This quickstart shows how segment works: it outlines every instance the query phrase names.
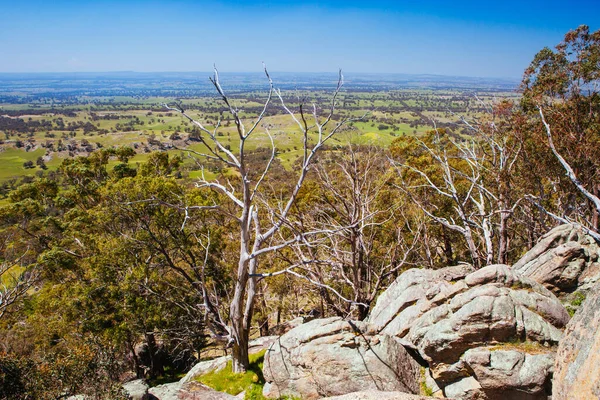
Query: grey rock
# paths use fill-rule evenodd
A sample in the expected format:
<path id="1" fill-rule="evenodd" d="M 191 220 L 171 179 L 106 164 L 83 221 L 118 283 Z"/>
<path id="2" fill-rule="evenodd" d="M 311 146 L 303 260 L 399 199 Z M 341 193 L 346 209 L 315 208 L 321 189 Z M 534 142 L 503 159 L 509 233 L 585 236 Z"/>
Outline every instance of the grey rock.
<path id="1" fill-rule="evenodd" d="M 389 392 L 373 390 L 369 390 L 367 391 L 363 391 L 351 393 L 339 396 L 328 397 L 323 400 L 421 400 L 434 399 L 431 397 L 415 395 L 401 392 Z"/>
<path id="2" fill-rule="evenodd" d="M 212 360 L 202 361 L 196 364 L 180 381 L 181 384 L 186 383 L 192 381 L 197 377 L 203 375 L 212 371 L 219 371 L 225 368 L 227 362 L 231 360 L 231 356 L 222 356 L 224 357 L 219 357 Z"/>
<path id="3" fill-rule="evenodd" d="M 174 382 L 172 383 L 164 384 L 153 387 L 149 389 L 148 393 L 152 395 L 151 399 L 166 400 L 176 400 L 179 392 L 183 384 L 179 382 Z"/>
<path id="4" fill-rule="evenodd" d="M 553 383 L 553 400 L 580 399 L 600 399 L 600 282 L 593 289 L 589 291 L 588 296 L 567 326 L 564 338 L 560 342 L 557 353 Z"/>
<path id="5" fill-rule="evenodd" d="M 468 350 L 464 356 L 464 364 L 473 371 L 479 383 L 487 392 L 504 393 L 512 388 L 521 392 L 533 395 L 538 394 L 543 398 L 545 390 L 550 384 L 554 362 L 554 353 L 529 354 L 521 351 L 511 350 L 491 350 L 482 348 Z"/>
<path id="6" fill-rule="evenodd" d="M 262 351 L 267 349 L 277 340 L 280 335 L 274 335 L 272 336 L 263 336 L 249 341 L 249 354 L 254 354 Z"/>
<path id="7" fill-rule="evenodd" d="M 166 400 L 239 400 L 234 396 L 224 393 L 216 391 L 198 382 L 188 382 L 184 384 L 178 382 L 160 385 L 149 390 L 149 393 L 154 397 L 150 397 L 151 399 Z"/>
<path id="8" fill-rule="evenodd" d="M 449 267 L 438 270 L 422 269 L 411 269 L 405 272 L 391 284 L 389 288 L 380 295 L 375 306 L 369 314 L 368 321 L 377 331 L 390 331 L 394 332 L 410 324 L 414 318 L 414 313 L 403 313 L 407 309 L 416 304 L 421 300 L 434 298 L 442 293 L 448 293 L 448 297 L 453 292 L 452 288 L 454 282 L 463 278 L 474 270 L 470 265 L 465 264 L 457 266 Z M 437 301 L 442 301 L 438 297 Z M 392 325 L 387 329 L 388 325 Z"/>
<path id="9" fill-rule="evenodd" d="M 144 379 L 139 379 L 130 381 L 122 385 L 123 389 L 127 393 L 128 399 L 133 400 L 146 400 L 150 398 L 148 394 L 149 387 Z"/>
<path id="10" fill-rule="evenodd" d="M 263 391 L 266 397 L 275 398 L 285 395 L 311 399 L 345 394 L 365 390 L 398 391 L 412 393 L 419 393 L 420 367 L 395 338 L 385 335 L 376 334 L 365 322 L 351 322 L 335 317 L 326 319 L 317 319 L 299 326 L 279 338 L 266 353 L 263 369 L 263 373 L 267 382 Z"/>
<path id="11" fill-rule="evenodd" d="M 522 399 L 542 399 L 547 397 L 555 349 L 562 337 L 562 330 L 569 321 L 569 315 L 555 295 L 539 283 L 520 275 L 506 265 L 492 265 L 463 275 L 458 281 L 448 280 L 446 276 L 420 270 L 410 270 L 400 276 L 391 287 L 393 291 L 404 287 L 411 292 L 410 297 L 397 292 L 399 305 L 393 305 L 393 299 L 384 292 L 367 320 L 383 333 L 397 337 L 405 346 L 414 350 L 429 366 L 432 377 L 447 396 L 465 399 L 492 398 L 514 391 Z M 387 311 L 381 308 L 386 304 Z"/>
<path id="12" fill-rule="evenodd" d="M 427 388 L 431 391 L 434 397 L 444 397 L 441 389 L 433 378 L 431 374 L 430 368 L 426 368 L 424 374 L 424 382 L 423 382 Z"/>
<path id="13" fill-rule="evenodd" d="M 568 224 L 556 227 L 541 238 L 536 245 L 514 264 L 513 269 L 522 275 L 526 276 L 543 285 L 558 295 L 578 290 L 587 291 L 600 279 L 600 247 L 593 238 L 577 227 Z"/>
<path id="14" fill-rule="evenodd" d="M 486 395 L 482 392 L 482 388 L 477 379 L 471 376 L 468 376 L 461 379 L 446 386 L 444 389 L 446 396 L 451 399 L 467 400 L 476 399 L 486 399 Z"/>

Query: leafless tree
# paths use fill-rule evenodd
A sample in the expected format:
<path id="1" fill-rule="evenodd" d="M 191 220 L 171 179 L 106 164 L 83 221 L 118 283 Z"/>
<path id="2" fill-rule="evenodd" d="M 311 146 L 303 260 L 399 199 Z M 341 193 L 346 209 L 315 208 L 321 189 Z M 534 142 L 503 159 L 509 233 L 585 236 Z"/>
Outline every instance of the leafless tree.
<path id="1" fill-rule="evenodd" d="M 334 287 L 351 301 L 345 301 L 338 295 L 330 296 L 324 291 L 325 302 L 339 315 L 344 316 L 352 313 L 354 318 L 362 320 L 367 316 L 370 306 L 380 291 L 405 268 L 415 265 L 414 261 L 422 240 L 423 221 L 407 216 L 406 205 L 389 184 L 394 177 L 385 153 L 382 149 L 371 146 L 359 146 L 350 144 L 338 151 L 322 156 L 316 166 L 316 180 L 319 186 L 314 203 L 310 203 L 309 210 L 300 211 L 303 227 L 308 231 L 323 231 L 315 244 L 309 247 L 300 242 L 294 246 L 296 259 L 321 261 L 304 265 L 298 272 L 330 288 Z"/>
<path id="2" fill-rule="evenodd" d="M 508 255 L 510 242 L 509 223 L 524 197 L 515 187 L 513 177 L 522 148 L 521 142 L 514 134 L 515 127 L 509 122 L 509 118 L 499 118 L 494 115 L 500 110 L 509 111 L 510 103 L 488 105 L 490 118 L 482 121 L 468 121 L 462 117 L 462 121 L 468 128 L 473 136 L 472 146 L 463 146 L 463 154 L 468 155 L 464 159 L 476 170 L 481 171 L 483 179 L 476 182 L 477 187 L 486 194 L 491 206 L 493 230 L 492 236 L 497 236 L 497 251 L 496 262 L 504 264 L 508 262 Z M 491 254 L 487 251 L 486 263 L 491 263 Z M 482 213 L 481 202 L 477 205 Z"/>
<path id="3" fill-rule="evenodd" d="M 208 179 L 203 174 L 196 186 L 215 190 L 223 194 L 233 206 L 239 229 L 240 248 L 234 290 L 230 303 L 226 329 L 229 342 L 233 348 L 233 372 L 243 372 L 249 367 L 248 342 L 257 291 L 258 267 L 261 256 L 284 248 L 292 244 L 306 239 L 306 233 L 298 231 L 290 219 L 290 213 L 317 153 L 348 120 L 343 120 L 333 123 L 332 118 L 335 112 L 339 93 L 343 85 L 343 77 L 340 70 L 338 82 L 329 106 L 323 113 L 315 103 L 308 114 L 304 104 L 300 104 L 298 110 L 293 110 L 285 103 L 281 91 L 274 88 L 273 82 L 266 68 L 264 70 L 269 86 L 267 97 L 259 115 L 251 121 L 242 116 L 242 112 L 225 92 L 221 84 L 216 67 L 211 81 L 233 119 L 239 143 L 237 150 L 230 150 L 219 137 L 220 119 L 211 130 L 199 120 L 194 118 L 180 106 L 166 106 L 170 110 L 178 112 L 201 131 L 199 139 L 205 148 L 205 152 L 191 151 L 196 156 L 219 163 L 230 171 L 235 172 L 240 180 L 239 184 Z M 261 186 L 267 179 L 276 158 L 276 147 L 274 138 L 265 122 L 265 117 L 273 98 L 277 98 L 283 110 L 296 124 L 302 137 L 303 146 L 295 184 L 288 195 L 273 206 L 261 191 Z M 250 170 L 248 162 L 248 144 L 250 140 L 259 137 L 261 133 L 269 139 L 271 154 L 261 171 Z M 282 237 L 281 233 L 284 228 L 290 234 Z M 207 312 L 214 312 L 207 305 Z"/>
<path id="4" fill-rule="evenodd" d="M 514 213 L 520 202 L 510 191 L 507 179 L 510 175 L 520 151 L 519 143 L 511 142 L 501 135 L 493 122 L 484 126 L 479 123 L 472 123 L 462 120 L 472 132 L 471 138 L 465 140 L 453 138 L 446 134 L 442 135 L 438 129 L 434 129 L 431 144 L 416 138 L 420 148 L 424 151 L 433 164 L 433 169 L 419 168 L 404 160 L 394 161 L 402 181 L 399 186 L 430 219 L 446 228 L 462 235 L 467 245 L 471 260 L 476 267 L 490 264 L 495 260 L 502 263 L 506 262 L 509 242 L 508 229 L 508 221 Z M 438 212 L 435 202 L 426 200 L 431 197 L 450 202 L 452 212 Z M 424 191 L 429 196 L 421 196 Z"/>

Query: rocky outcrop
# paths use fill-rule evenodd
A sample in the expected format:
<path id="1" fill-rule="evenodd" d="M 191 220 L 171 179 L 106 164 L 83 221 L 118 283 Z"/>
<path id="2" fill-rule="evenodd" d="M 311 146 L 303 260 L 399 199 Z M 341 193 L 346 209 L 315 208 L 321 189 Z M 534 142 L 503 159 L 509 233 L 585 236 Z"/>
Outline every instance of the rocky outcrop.
<path id="1" fill-rule="evenodd" d="M 465 266 L 451 267 L 436 271 L 414 269 L 403 273 L 377 301 L 367 321 L 379 332 L 398 337 L 405 346 L 413 349 L 429 366 L 431 375 L 447 397 L 465 399 L 486 399 L 505 398 L 508 393 L 516 399 L 545 399 L 549 391 L 555 349 L 562 336 L 562 330 L 569 320 L 569 315 L 558 299 L 542 285 L 518 274 L 505 265 L 492 265 L 475 271 Z"/>
<path id="2" fill-rule="evenodd" d="M 553 384 L 553 400 L 580 399 L 600 399 L 600 282 L 593 289 L 589 291 L 588 296 L 565 330 L 565 336 L 559 346 L 555 363 L 555 368 Z"/>
<path id="3" fill-rule="evenodd" d="M 441 292 L 450 292 L 463 286 L 453 286 L 456 282 L 461 281 L 465 276 L 474 271 L 473 267 L 466 264 L 436 270 L 424 269 L 411 269 L 406 271 L 397 279 L 379 296 L 375 305 L 369 314 L 368 321 L 378 332 L 386 333 L 401 337 L 417 315 L 418 307 L 414 307 L 417 303 L 421 303 Z"/>
<path id="4" fill-rule="evenodd" d="M 363 322 L 351 322 L 335 317 L 310 321 L 297 327 L 280 337 L 266 353 L 263 368 L 266 383 L 263 393 L 266 397 L 275 398 L 285 395 L 300 397 L 307 400 L 365 390 L 399 391 L 418 394 L 419 388 L 420 367 L 395 338 L 385 335 L 376 334 Z"/>
<path id="5" fill-rule="evenodd" d="M 325 398 L 324 400 L 432 400 L 432 397 L 428 397 L 416 395 L 400 392 L 386 392 L 374 390 L 364 391 L 351 393 L 344 395 Z"/>
<path id="6" fill-rule="evenodd" d="M 235 397 L 228 394 L 216 391 L 198 382 L 190 382 L 183 384 L 179 382 L 161 385 L 160 385 L 150 389 L 149 392 L 152 400 L 239 400 Z"/>
<path id="7" fill-rule="evenodd" d="M 249 354 L 255 354 L 267 349 L 278 339 L 280 335 L 274 335 L 272 336 L 265 336 L 259 337 L 249 341 Z"/>
<path id="8" fill-rule="evenodd" d="M 495 349 L 481 348 L 469 349 L 463 356 L 462 361 L 456 364 L 473 374 L 445 387 L 445 394 L 451 398 L 475 398 L 479 397 L 497 399 L 530 399 L 534 398 L 545 399 L 550 392 L 551 377 L 554 361 L 554 352 L 544 352 L 536 353 L 539 349 L 534 350 L 533 354 L 528 353 L 531 349 L 512 345 L 508 345 L 505 350 L 501 345 Z M 468 381 L 470 389 L 465 391 L 464 386 Z"/>
<path id="9" fill-rule="evenodd" d="M 578 290 L 585 291 L 594 285 L 600 278 L 600 248 L 594 239 L 579 228 L 572 225 L 562 225 L 553 229 L 541 238 L 536 245 L 514 264 L 513 269 L 520 274 L 526 276 L 543 285 L 559 296 Z"/>

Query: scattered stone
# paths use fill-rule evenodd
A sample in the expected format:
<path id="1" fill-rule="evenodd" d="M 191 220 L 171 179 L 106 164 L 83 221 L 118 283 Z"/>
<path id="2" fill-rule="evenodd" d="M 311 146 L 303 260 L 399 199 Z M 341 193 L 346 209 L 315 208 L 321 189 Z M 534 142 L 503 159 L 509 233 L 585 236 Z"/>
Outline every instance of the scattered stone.
<path id="1" fill-rule="evenodd" d="M 553 400 L 580 399 L 600 399 L 600 282 L 593 289 L 589 291 L 588 296 L 580 308 L 566 327 L 564 338 L 559 345 L 555 362 L 555 369 L 553 383 Z"/>
<path id="2" fill-rule="evenodd" d="M 378 335 L 363 322 L 352 322 L 335 317 L 326 319 L 317 319 L 299 326 L 280 337 L 266 353 L 263 370 L 266 382 L 263 393 L 266 397 L 275 398 L 285 395 L 300 397 L 307 400 L 367 390 L 398 391 L 412 393 L 419 393 L 420 367 L 396 339 L 386 335 Z"/>

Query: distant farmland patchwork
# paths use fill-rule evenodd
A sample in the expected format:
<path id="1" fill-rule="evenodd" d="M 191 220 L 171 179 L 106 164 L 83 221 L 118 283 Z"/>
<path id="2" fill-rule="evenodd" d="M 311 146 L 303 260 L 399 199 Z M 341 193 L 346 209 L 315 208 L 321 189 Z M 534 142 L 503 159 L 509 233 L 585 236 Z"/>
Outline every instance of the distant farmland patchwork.
<path id="1" fill-rule="evenodd" d="M 0 74 L 0 182 L 23 176 L 39 175 L 56 169 L 64 158 L 85 155 L 97 149 L 124 146 L 132 147 L 136 153 L 131 162 L 143 162 L 151 151 L 161 150 L 179 154 L 188 149 L 203 151 L 203 146 L 197 140 L 198 130 L 178 114 L 164 108 L 165 103 L 180 104 L 211 130 L 220 119 L 221 126 L 218 134 L 223 136 L 224 143 L 234 149 L 238 145 L 237 134 L 230 117 L 207 78 L 208 73 L 167 73 L 159 74 L 114 73 L 110 74 Z M 464 128 L 460 118 L 475 119 L 486 111 L 486 102 L 516 97 L 516 82 L 507 80 L 400 75 L 347 75 L 344 90 L 337 103 L 336 121 L 353 118 L 330 145 L 340 145 L 348 142 L 386 146 L 399 137 L 424 133 L 435 125 L 458 131 Z M 336 74 L 272 74 L 275 85 L 281 89 L 287 104 L 297 108 L 300 102 L 315 103 L 321 111 L 329 107 Z M 250 119 L 259 113 L 266 98 L 267 81 L 262 73 L 221 75 L 224 88 L 235 102 L 243 117 Z M 278 101 L 272 100 L 264 123 L 276 139 L 278 157 L 288 169 L 300 154 L 301 138 L 293 120 L 285 115 Z M 269 146 L 269 138 L 263 133 L 250 144 L 250 150 Z M 190 177 L 197 176 L 198 165 L 186 159 Z"/>

